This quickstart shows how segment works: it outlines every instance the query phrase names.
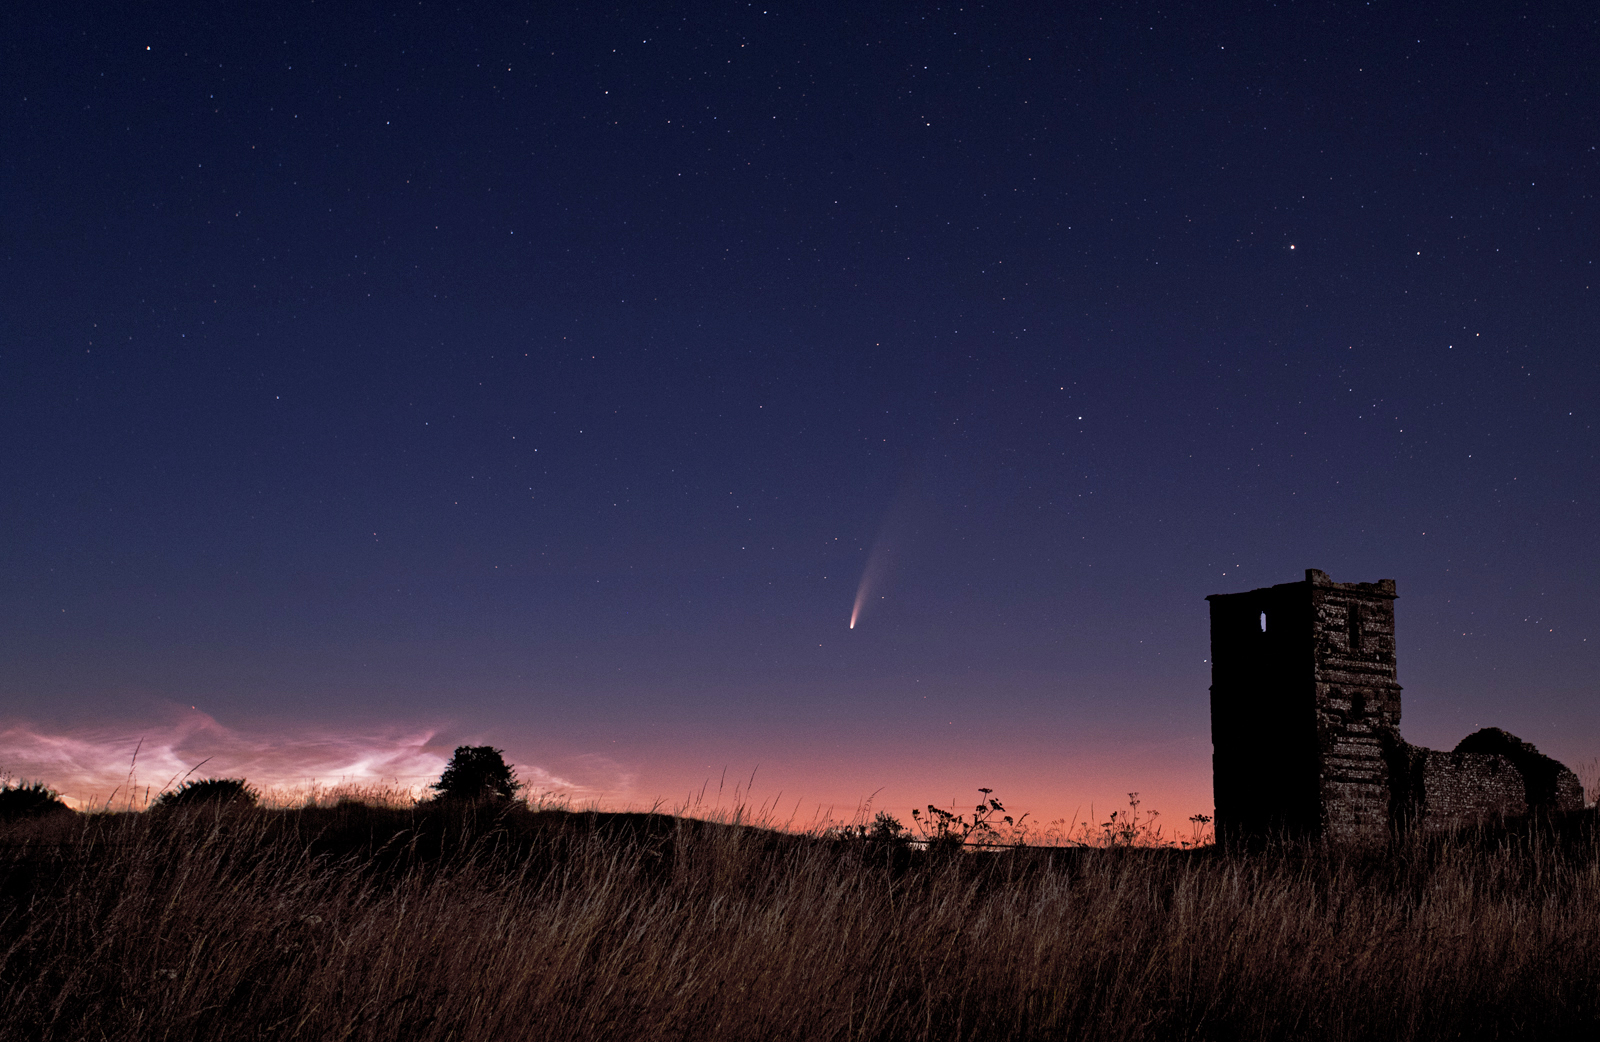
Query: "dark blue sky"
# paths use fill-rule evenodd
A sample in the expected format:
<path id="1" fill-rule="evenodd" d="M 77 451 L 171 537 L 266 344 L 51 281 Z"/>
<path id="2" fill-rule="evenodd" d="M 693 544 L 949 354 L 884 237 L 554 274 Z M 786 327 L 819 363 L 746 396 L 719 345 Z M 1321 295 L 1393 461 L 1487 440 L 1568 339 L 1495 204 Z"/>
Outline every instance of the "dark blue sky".
<path id="1" fill-rule="evenodd" d="M 773 789 L 815 801 L 946 799 L 985 784 L 1044 815 L 1140 787 L 1175 817 L 1209 800 L 1206 595 L 1289 581 L 1318 566 L 1342 582 L 1396 578 L 1407 737 L 1446 748 L 1474 727 L 1500 724 L 1572 763 L 1600 754 L 1595 598 L 1599 35 L 1591 4 L 1417 8 L 1403 4 L 962 6 L 846 5 L 462 6 L 281 3 L 243 11 L 181 5 L 8 11 L 0 35 L 0 728 L 0 758 L 67 786 L 87 768 L 37 752 L 90 732 L 119 749 L 191 712 L 265 750 L 319 736 L 423 729 L 433 748 L 489 740 L 582 794 L 647 801 L 761 763 Z M 845 627 L 875 545 L 881 577 L 855 630 Z"/>

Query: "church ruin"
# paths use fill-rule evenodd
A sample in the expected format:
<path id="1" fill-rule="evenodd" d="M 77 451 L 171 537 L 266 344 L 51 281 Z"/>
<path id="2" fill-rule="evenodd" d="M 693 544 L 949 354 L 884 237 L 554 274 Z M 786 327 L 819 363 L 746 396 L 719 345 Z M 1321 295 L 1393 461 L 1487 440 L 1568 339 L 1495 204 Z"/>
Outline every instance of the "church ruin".
<path id="1" fill-rule="evenodd" d="M 1211 707 L 1216 835 L 1221 843 L 1239 843 L 1274 836 L 1376 843 L 1407 829 L 1440 830 L 1487 819 L 1583 808 L 1583 790 L 1574 772 L 1499 728 L 1480 729 L 1448 753 L 1409 745 L 1400 737 L 1401 687 L 1397 680 L 1394 618 L 1395 582 L 1335 583 L 1321 570 L 1309 569 L 1304 580 L 1241 593 L 1209 595 L 1212 660 Z"/>

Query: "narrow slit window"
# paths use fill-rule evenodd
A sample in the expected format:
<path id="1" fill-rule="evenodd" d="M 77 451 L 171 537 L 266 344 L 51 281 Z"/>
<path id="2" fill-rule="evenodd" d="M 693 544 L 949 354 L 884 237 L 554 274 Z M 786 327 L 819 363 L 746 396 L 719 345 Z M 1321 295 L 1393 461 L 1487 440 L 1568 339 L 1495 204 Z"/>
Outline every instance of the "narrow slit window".
<path id="1" fill-rule="evenodd" d="M 1259 627 L 1261 632 L 1264 633 L 1267 631 L 1267 617 L 1264 611 L 1259 614 Z"/>

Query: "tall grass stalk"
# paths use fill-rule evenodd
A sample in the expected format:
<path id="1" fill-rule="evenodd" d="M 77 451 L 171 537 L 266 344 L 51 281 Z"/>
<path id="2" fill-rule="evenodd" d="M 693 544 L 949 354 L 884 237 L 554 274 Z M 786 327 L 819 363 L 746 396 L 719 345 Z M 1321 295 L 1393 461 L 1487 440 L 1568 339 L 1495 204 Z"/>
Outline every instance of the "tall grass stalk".
<path id="1" fill-rule="evenodd" d="M 347 802 L 290 809 L 221 808 L 55 817 L 0 826 L 0 1038 L 11 1039 L 1114 1039 L 1405 1039 L 1567 1037 L 1600 1024 L 1600 852 L 1592 827 L 1563 838 L 1535 831 L 1418 840 L 1379 855 L 1284 848 L 1255 854 L 1128 848 L 923 853 L 900 843 L 807 836 L 671 816 L 532 811 L 516 805 L 386 807 Z"/>

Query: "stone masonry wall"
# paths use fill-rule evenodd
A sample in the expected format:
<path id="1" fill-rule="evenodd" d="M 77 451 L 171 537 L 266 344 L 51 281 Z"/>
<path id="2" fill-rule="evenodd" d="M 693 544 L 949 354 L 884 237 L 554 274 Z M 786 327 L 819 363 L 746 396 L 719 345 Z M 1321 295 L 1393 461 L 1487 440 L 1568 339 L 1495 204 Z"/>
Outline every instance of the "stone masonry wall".
<path id="1" fill-rule="evenodd" d="M 1525 785 L 1526 802 L 1530 810 L 1561 812 L 1581 809 L 1584 804 L 1582 785 L 1575 773 L 1554 759 L 1542 754 L 1533 746 L 1498 728 L 1484 728 L 1468 736 L 1454 749 L 1457 754 L 1489 754 L 1502 756 L 1513 764 Z"/>
<path id="2" fill-rule="evenodd" d="M 1521 816 L 1527 813 L 1526 785 L 1521 774 L 1507 757 L 1491 753 L 1449 752 L 1407 746 L 1409 776 L 1404 799 L 1397 808 L 1398 824 L 1421 828 L 1425 831 L 1442 831 L 1500 818 Z"/>
<path id="3" fill-rule="evenodd" d="M 1308 570 L 1306 583 L 1312 603 L 1312 663 L 1320 761 L 1321 833 L 1325 838 L 1362 842 L 1380 841 L 1389 833 L 1391 795 L 1384 736 L 1399 727 L 1401 704 L 1394 643 L 1394 582 L 1336 583 L 1320 570 Z"/>

